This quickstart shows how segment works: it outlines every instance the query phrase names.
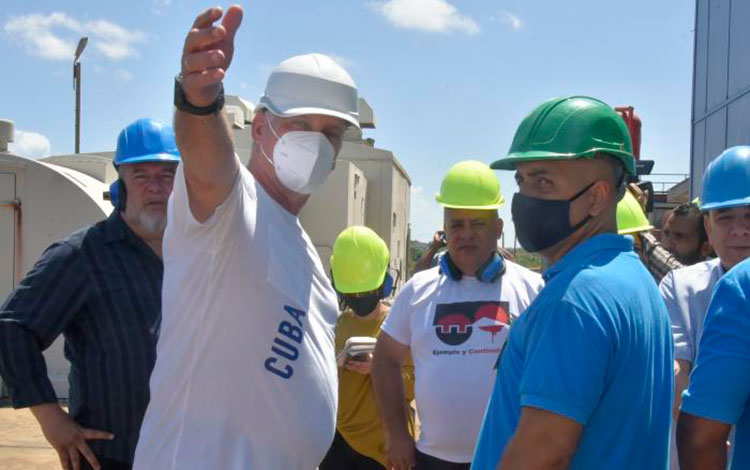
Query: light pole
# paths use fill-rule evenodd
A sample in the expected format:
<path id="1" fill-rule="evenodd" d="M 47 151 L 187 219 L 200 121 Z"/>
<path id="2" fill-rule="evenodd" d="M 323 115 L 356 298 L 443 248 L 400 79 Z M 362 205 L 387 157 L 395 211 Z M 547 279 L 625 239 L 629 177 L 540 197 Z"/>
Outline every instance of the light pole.
<path id="1" fill-rule="evenodd" d="M 79 59 L 86 46 L 88 38 L 83 36 L 79 41 L 75 53 L 73 67 L 73 87 L 76 93 L 75 118 L 75 154 L 80 153 L 80 108 L 81 86 L 81 66 Z"/>

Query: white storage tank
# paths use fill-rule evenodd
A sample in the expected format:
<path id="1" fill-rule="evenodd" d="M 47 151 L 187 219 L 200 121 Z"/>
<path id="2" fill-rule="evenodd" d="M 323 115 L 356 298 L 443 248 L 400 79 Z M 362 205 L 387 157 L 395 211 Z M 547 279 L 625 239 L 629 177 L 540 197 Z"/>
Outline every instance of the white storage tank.
<path id="1" fill-rule="evenodd" d="M 72 169 L 13 155 L 6 150 L 13 134 L 12 122 L 0 120 L 0 297 L 3 301 L 30 269 L 48 246 L 78 229 L 106 218 L 112 210 L 110 203 L 102 198 L 107 185 L 88 175 Z M 59 338 L 45 353 L 50 379 L 59 397 L 67 397 L 67 377 L 69 366 L 63 355 L 62 338 Z"/>

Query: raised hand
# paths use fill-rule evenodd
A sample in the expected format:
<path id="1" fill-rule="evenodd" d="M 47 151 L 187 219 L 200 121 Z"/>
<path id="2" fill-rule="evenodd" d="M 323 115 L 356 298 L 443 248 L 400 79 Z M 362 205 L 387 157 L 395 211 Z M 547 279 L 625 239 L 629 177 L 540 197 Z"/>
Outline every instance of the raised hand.
<path id="1" fill-rule="evenodd" d="M 181 63 L 181 81 L 187 101 L 191 104 L 198 107 L 207 106 L 214 102 L 218 95 L 221 83 L 232 60 L 234 49 L 234 38 L 243 18 L 243 12 L 240 6 L 230 6 L 224 14 L 220 7 L 213 7 L 200 14 L 195 20 L 192 28 L 188 34 L 185 41 Z M 213 24 L 224 16 L 220 25 Z"/>

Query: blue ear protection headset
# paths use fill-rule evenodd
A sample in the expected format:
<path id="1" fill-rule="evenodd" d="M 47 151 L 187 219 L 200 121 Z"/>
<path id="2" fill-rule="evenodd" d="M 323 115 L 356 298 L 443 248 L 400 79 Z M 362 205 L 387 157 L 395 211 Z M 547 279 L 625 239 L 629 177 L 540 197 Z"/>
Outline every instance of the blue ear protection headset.
<path id="1" fill-rule="evenodd" d="M 390 296 L 393 290 L 394 284 L 394 280 L 390 273 L 386 273 L 383 284 L 381 287 L 381 295 L 383 299 Z"/>
<path id="2" fill-rule="evenodd" d="M 496 251 L 488 261 L 477 270 L 475 277 L 480 281 L 486 283 L 491 283 L 495 281 L 504 274 L 506 268 L 503 257 Z M 446 251 L 440 259 L 440 273 L 446 275 L 451 279 L 458 282 L 463 277 L 463 273 L 455 264 L 451 258 L 449 253 Z"/>
<path id="3" fill-rule="evenodd" d="M 110 201 L 114 208 L 123 213 L 126 209 L 126 203 L 127 197 L 126 188 L 121 179 L 118 179 L 111 184 L 109 188 Z"/>

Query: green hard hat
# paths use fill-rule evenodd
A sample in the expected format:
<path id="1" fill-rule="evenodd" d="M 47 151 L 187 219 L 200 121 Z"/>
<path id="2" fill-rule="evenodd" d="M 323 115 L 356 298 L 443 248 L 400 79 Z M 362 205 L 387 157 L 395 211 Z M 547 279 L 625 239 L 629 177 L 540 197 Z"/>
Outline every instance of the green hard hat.
<path id="1" fill-rule="evenodd" d="M 619 234 L 628 234 L 645 231 L 649 230 L 653 228 L 643 211 L 639 203 L 635 197 L 631 192 L 626 191 L 624 196 L 617 205 L 617 225 Z"/>
<path id="2" fill-rule="evenodd" d="M 370 228 L 362 226 L 351 226 L 342 231 L 336 238 L 330 260 L 330 264 L 335 287 L 337 291 L 343 294 L 352 294 L 372 291 L 379 288 L 383 284 L 388 268 L 390 256 L 385 242 Z"/>
<path id="3" fill-rule="evenodd" d="M 573 96 L 548 100 L 537 107 L 519 125 L 507 156 L 496 161 L 490 166 L 494 169 L 514 170 L 516 163 L 540 160 L 559 160 L 585 158 L 592 158 L 597 154 L 607 154 L 619 159 L 628 173 L 635 175 L 635 165 L 630 134 L 624 121 L 610 106 L 594 98 L 582 96 Z"/>
<path id="4" fill-rule="evenodd" d="M 499 182 L 495 174 L 486 163 L 471 160 L 460 162 L 451 167 L 441 183 L 440 193 L 436 195 L 436 201 L 445 207 L 455 209 L 492 210 L 500 208 L 504 202 Z"/>

